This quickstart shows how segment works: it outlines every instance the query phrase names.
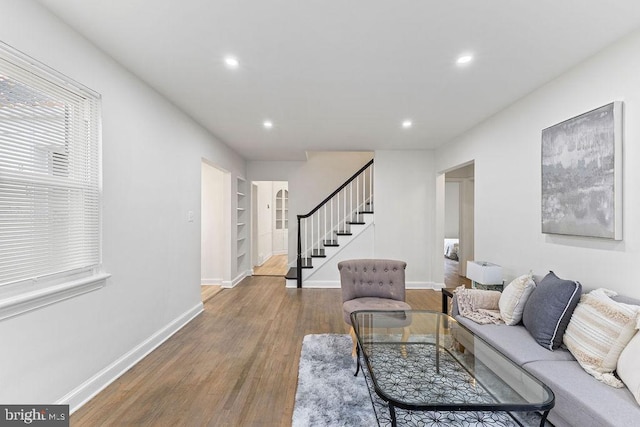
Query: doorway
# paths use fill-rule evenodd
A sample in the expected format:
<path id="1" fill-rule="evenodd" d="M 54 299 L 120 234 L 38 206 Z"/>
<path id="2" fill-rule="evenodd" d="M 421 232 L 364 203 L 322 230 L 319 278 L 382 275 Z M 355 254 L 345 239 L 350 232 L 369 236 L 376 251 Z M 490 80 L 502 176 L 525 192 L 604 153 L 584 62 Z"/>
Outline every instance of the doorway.
<path id="1" fill-rule="evenodd" d="M 288 270 L 287 262 L 289 217 L 288 210 L 289 202 L 288 181 L 253 181 L 252 186 L 252 199 L 253 203 L 252 218 L 252 230 L 253 252 L 252 257 L 253 275 L 285 276 Z"/>
<path id="2" fill-rule="evenodd" d="M 201 163 L 201 291 L 203 303 L 221 290 L 226 274 L 226 265 L 229 261 L 229 234 L 226 230 L 229 215 L 225 206 L 229 206 L 230 190 L 230 177 L 228 172 L 215 166 L 203 159 Z"/>
<path id="3" fill-rule="evenodd" d="M 470 163 L 466 165 L 456 168 L 445 173 L 444 234 L 444 270 L 445 286 L 454 287 L 463 284 L 469 286 L 470 282 L 466 277 L 466 262 L 474 259 L 474 177 L 475 173 L 474 164 Z"/>

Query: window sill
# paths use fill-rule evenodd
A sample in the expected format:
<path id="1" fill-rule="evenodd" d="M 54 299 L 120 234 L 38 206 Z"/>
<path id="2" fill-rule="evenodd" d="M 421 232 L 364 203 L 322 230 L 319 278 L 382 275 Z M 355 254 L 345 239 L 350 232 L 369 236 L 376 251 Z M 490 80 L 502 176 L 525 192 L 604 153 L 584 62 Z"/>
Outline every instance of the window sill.
<path id="1" fill-rule="evenodd" d="M 105 286 L 107 279 L 112 275 L 105 273 L 100 273 L 91 276 L 48 287 L 34 291 L 27 292 L 4 298 L 0 297 L 0 320 L 6 319 L 34 310 L 68 299 L 99 289 Z"/>

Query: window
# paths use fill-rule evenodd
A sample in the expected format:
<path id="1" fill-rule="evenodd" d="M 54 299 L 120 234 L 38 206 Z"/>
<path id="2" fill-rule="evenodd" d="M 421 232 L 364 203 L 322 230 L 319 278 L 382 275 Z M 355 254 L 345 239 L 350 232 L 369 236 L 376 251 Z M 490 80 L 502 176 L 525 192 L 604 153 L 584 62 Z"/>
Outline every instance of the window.
<path id="1" fill-rule="evenodd" d="M 0 42 L 0 318 L 7 317 L 91 290 L 104 284 L 105 275 L 101 275 L 100 228 L 100 96 Z"/>

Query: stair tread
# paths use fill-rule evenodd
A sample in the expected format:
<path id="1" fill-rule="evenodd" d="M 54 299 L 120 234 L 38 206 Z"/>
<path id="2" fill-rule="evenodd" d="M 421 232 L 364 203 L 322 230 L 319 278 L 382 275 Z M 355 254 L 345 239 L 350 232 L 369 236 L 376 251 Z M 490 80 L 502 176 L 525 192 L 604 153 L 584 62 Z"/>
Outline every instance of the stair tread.
<path id="1" fill-rule="evenodd" d="M 297 268 L 293 267 L 291 268 L 290 268 L 285 276 L 285 279 L 288 280 L 297 280 Z"/>
<path id="2" fill-rule="evenodd" d="M 326 255 L 324 249 L 317 249 L 312 251 L 311 256 L 313 258 L 322 258 L 326 257 Z"/>

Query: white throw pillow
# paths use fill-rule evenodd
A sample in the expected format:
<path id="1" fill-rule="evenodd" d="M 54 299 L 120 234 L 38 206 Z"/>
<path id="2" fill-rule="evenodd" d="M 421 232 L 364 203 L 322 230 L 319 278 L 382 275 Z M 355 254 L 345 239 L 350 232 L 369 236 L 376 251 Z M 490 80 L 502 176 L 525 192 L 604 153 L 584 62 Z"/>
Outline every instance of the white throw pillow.
<path id="1" fill-rule="evenodd" d="M 615 295 L 615 292 L 602 289 L 598 289 L 582 296 L 579 303 L 574 311 L 563 338 L 564 343 L 583 368 L 597 379 L 613 387 L 621 387 L 624 385 L 612 374 L 616 368 L 620 354 L 635 334 L 640 307 L 616 302 L 609 297 Z"/>
<path id="2" fill-rule="evenodd" d="M 640 404 L 640 369 L 638 369 L 638 360 L 640 360 L 640 333 L 636 333 L 632 339 L 623 350 L 618 360 L 617 373 L 620 378 L 631 392 L 638 403 Z"/>
<path id="3" fill-rule="evenodd" d="M 520 276 L 515 279 L 505 287 L 500 297 L 499 303 L 500 315 L 506 325 L 516 325 L 521 321 L 526 301 L 536 286 L 531 273 L 529 274 Z"/>

